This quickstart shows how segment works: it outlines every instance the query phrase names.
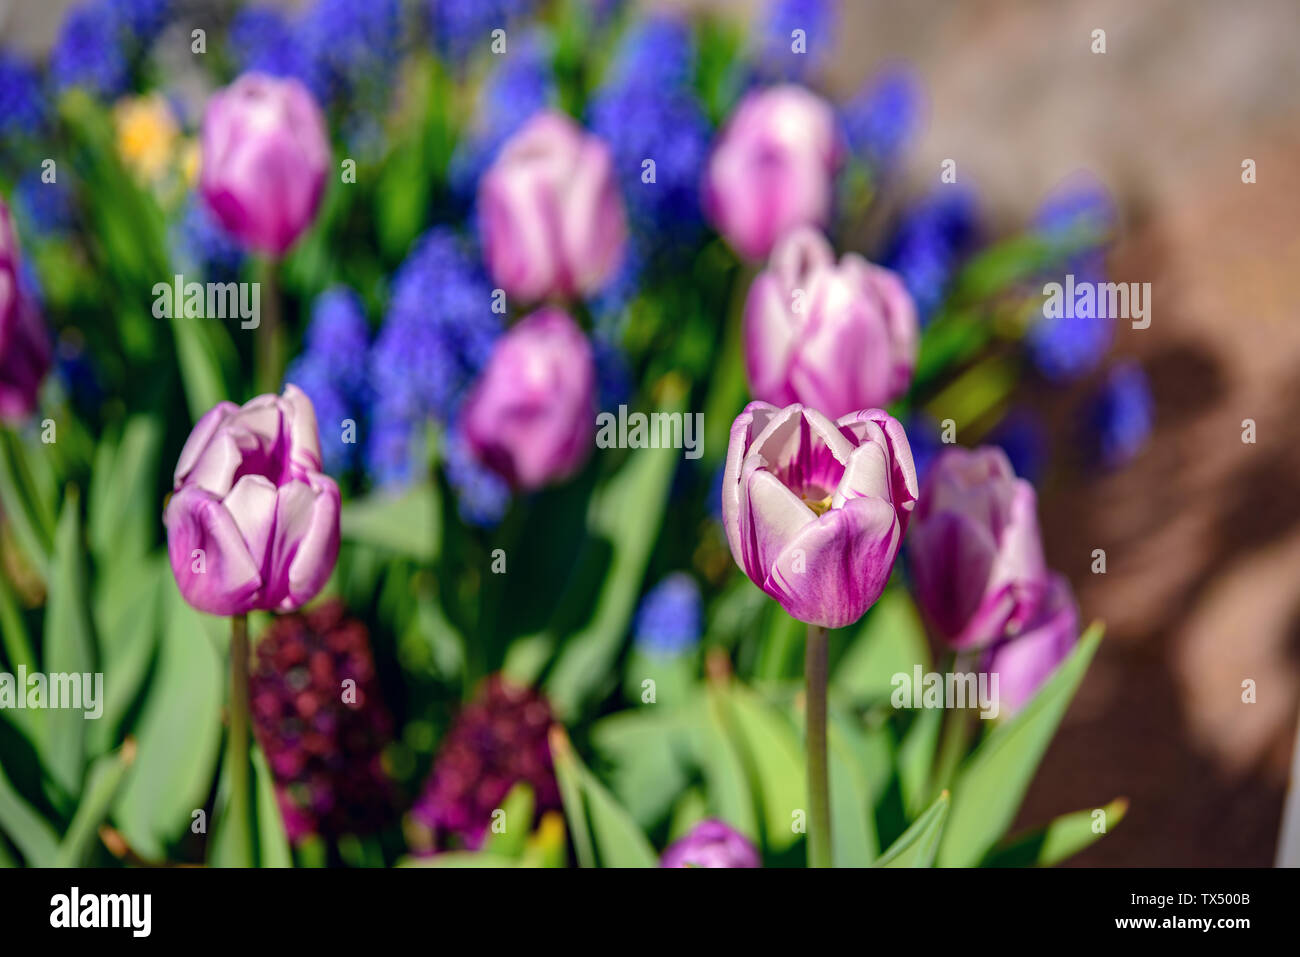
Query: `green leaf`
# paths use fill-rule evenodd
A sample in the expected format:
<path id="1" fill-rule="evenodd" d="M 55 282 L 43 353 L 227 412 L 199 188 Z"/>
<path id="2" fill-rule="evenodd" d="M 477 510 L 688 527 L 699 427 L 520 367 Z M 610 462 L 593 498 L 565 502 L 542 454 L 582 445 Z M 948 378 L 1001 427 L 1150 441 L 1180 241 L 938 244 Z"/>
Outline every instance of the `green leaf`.
<path id="1" fill-rule="evenodd" d="M 944 790 L 930 806 L 894 843 L 874 864 L 879 867 L 929 867 L 933 865 L 949 809 L 949 794 Z"/>
<path id="2" fill-rule="evenodd" d="M 656 867 L 658 862 L 657 856 L 643 833 L 629 814 L 609 793 L 580 761 L 562 731 L 557 729 L 551 734 L 551 749 L 558 776 L 562 765 L 569 784 L 561 781 L 561 792 L 575 788 L 581 793 L 581 801 L 588 811 L 595 852 L 602 867 Z M 585 823 L 570 816 L 570 827 L 574 832 Z M 570 814 L 570 798 L 564 797 L 566 814 Z"/>
<path id="3" fill-rule="evenodd" d="M 408 857 L 400 859 L 396 866 L 404 868 L 514 868 L 520 866 L 518 861 L 512 858 L 481 852 L 468 852 L 461 851 L 440 853 L 425 857 Z"/>
<path id="4" fill-rule="evenodd" d="M 583 795 L 572 747 L 567 736 L 561 727 L 553 726 L 548 737 L 553 765 L 569 831 L 573 841 L 579 867 L 590 868 L 596 866 L 591 834 L 587 821 Z"/>
<path id="5" fill-rule="evenodd" d="M 58 839 L 54 830 L 45 819 L 32 808 L 15 790 L 4 773 L 2 764 L 0 764 L 0 828 L 23 856 L 29 866 L 48 867 L 53 865 L 58 853 Z"/>
<path id="6" fill-rule="evenodd" d="M 845 652 L 835 665 L 831 684 L 859 704 L 871 704 L 889 699 L 894 687 L 892 676 L 899 673 L 911 675 L 915 665 L 920 664 L 924 673 L 930 669 L 930 655 L 923 624 L 914 603 L 904 588 L 894 584 L 887 589 L 869 613 Z"/>
<path id="7" fill-rule="evenodd" d="M 857 762 L 857 753 L 847 729 L 832 720 L 828 729 L 828 753 L 832 832 L 832 859 L 835 867 L 869 867 L 880 850 L 874 822 L 871 782 L 866 781 Z"/>
<path id="8" fill-rule="evenodd" d="M 608 541 L 611 551 L 604 580 L 588 623 L 562 645 L 556 664 L 545 682 L 545 691 L 556 712 L 562 718 L 574 715 L 582 703 L 606 681 L 627 633 L 652 550 L 662 525 L 671 480 L 682 453 L 677 448 L 636 449 L 617 473 L 593 495 L 588 514 L 588 533 L 592 539 Z M 667 377 L 660 412 L 680 413 L 684 402 L 685 384 L 675 377 Z"/>
<path id="9" fill-rule="evenodd" d="M 171 570 L 165 556 L 161 552 L 134 562 L 109 565 L 101 568 L 95 584 L 94 623 L 100 641 L 101 669 L 113 679 L 104 683 L 101 718 L 91 723 L 88 735 L 91 753 L 105 753 L 119 738 L 120 725 L 139 695 L 151 661 L 158 646 L 161 616 L 167 589 L 171 582 Z"/>
<path id="10" fill-rule="evenodd" d="M 516 861 L 522 854 L 526 846 L 534 815 L 534 798 L 532 788 L 525 782 L 519 782 L 513 786 L 501 804 L 503 831 L 491 830 L 482 848 L 484 853 Z"/>
<path id="11" fill-rule="evenodd" d="M 425 481 L 413 486 L 399 495 L 379 492 L 363 498 L 347 502 L 342 509 L 340 522 L 342 539 L 378 547 L 424 562 L 431 562 L 438 557 L 441 537 L 441 508 L 438 491 L 433 482 Z"/>
<path id="12" fill-rule="evenodd" d="M 729 731 L 725 689 L 711 682 L 699 707 L 703 710 L 701 717 L 693 722 L 692 740 L 697 762 L 704 778 L 709 815 L 725 821 L 757 844 L 761 838 L 757 808 L 739 743 Z"/>
<path id="13" fill-rule="evenodd" d="M 1011 824 L 1035 772 L 1101 640 L 1104 628 L 1098 623 L 1090 626 L 1072 653 L 1023 709 L 990 733 L 965 762 L 954 781 L 952 816 L 939 851 L 940 866 L 973 866 L 979 862 Z"/>
<path id="14" fill-rule="evenodd" d="M 1082 810 L 1058 817 L 1046 827 L 1014 838 L 1004 846 L 991 853 L 981 866 L 1004 867 L 1052 866 L 1078 853 L 1097 841 L 1124 818 L 1129 802 L 1124 798 L 1116 798 L 1102 808 Z M 1094 830 L 1098 810 L 1105 830 L 1100 833 Z"/>
<path id="15" fill-rule="evenodd" d="M 767 846 L 779 852 L 793 846 L 798 836 L 792 827 L 794 810 L 807 809 L 806 772 L 803 752 L 795 728 L 784 716 L 749 689 L 733 683 L 725 698 L 731 726 L 741 742 L 753 775 L 762 808 Z"/>
<path id="16" fill-rule="evenodd" d="M 53 676 L 59 674 L 76 676 L 96 674 L 95 647 L 87 602 L 88 594 L 83 558 L 85 552 L 79 512 L 79 496 L 75 486 L 68 485 L 56 534 L 54 558 L 50 576 L 43 644 L 43 666 L 52 678 L 49 693 L 53 694 Z M 50 709 L 44 727 L 45 741 L 41 750 L 43 763 L 60 789 L 69 796 L 79 793 L 85 768 L 87 721 L 83 709 Z"/>
<path id="17" fill-rule="evenodd" d="M 172 583 L 167 589 L 164 630 L 156 668 L 137 728 L 139 756 L 116 803 L 113 817 L 132 847 L 144 858 L 165 857 L 165 845 L 180 838 L 190 828 L 192 811 L 205 807 L 216 767 L 221 735 L 221 710 L 225 685 L 222 664 L 224 653 L 217 652 L 225 636 L 224 620 L 203 615 L 188 606 Z"/>
<path id="18" fill-rule="evenodd" d="M 910 814 L 918 812 L 925 801 L 942 723 L 943 712 L 939 709 L 921 709 L 915 716 L 903 739 L 899 751 L 898 771 L 901 794 L 905 810 Z"/>
<path id="19" fill-rule="evenodd" d="M 47 568 L 53 548 L 55 520 L 52 512 L 46 505 L 35 481 L 22 440 L 8 428 L 0 427 L 0 505 L 19 545 L 43 577 L 47 574 Z"/>
<path id="20" fill-rule="evenodd" d="M 262 868 L 288 868 L 293 866 L 293 856 L 276 793 L 274 780 L 260 747 L 254 739 L 251 749 L 251 759 L 254 773 L 255 803 L 255 812 L 257 819 L 258 859 Z"/>
<path id="21" fill-rule="evenodd" d="M 688 782 L 678 751 L 682 750 L 685 725 L 680 712 L 654 705 L 639 709 L 621 711 L 601 719 L 591 727 L 592 746 L 611 764 L 610 773 L 605 776 L 614 794 L 642 827 L 650 828 L 661 819 Z"/>
<path id="22" fill-rule="evenodd" d="M 134 416 L 127 421 L 119 442 L 103 441 L 97 449 L 92 477 L 88 492 L 88 537 L 98 563 L 103 567 L 121 563 L 126 559 L 144 555 L 152 543 L 159 520 L 159 504 L 154 494 L 162 434 L 161 422 L 153 416 Z"/>
<path id="23" fill-rule="evenodd" d="M 93 763 L 87 776 L 87 784 L 76 812 L 60 846 L 54 864 L 58 867 L 79 867 L 88 865 L 97 840 L 99 827 L 107 816 L 112 803 L 135 756 L 135 743 L 129 740 L 122 748 L 112 753 L 103 755 Z"/>

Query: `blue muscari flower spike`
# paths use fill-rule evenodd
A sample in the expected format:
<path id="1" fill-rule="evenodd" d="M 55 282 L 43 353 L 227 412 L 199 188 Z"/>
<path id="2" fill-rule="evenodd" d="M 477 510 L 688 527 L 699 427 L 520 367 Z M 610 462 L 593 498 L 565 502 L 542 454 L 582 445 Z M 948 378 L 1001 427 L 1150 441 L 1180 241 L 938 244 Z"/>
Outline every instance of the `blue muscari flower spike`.
<path id="1" fill-rule="evenodd" d="M 172 0 L 101 0 L 113 14 L 127 37 L 140 48 L 146 47 L 156 39 L 165 27 L 172 12 Z"/>
<path id="2" fill-rule="evenodd" d="M 477 125 L 457 146 L 451 160 L 448 175 L 453 193 L 463 201 L 472 200 L 480 176 L 492 161 L 503 143 L 554 98 L 554 81 L 547 41 L 539 32 L 512 39 L 506 55 L 502 57 L 478 94 L 475 121 Z"/>
<path id="3" fill-rule="evenodd" d="M 231 21 L 228 33 L 228 45 L 231 55 L 241 72 L 256 71 L 282 77 L 295 77 L 305 82 L 319 96 L 323 84 L 314 74 L 307 55 L 295 35 L 294 26 L 279 9 L 250 5 L 239 10 Z"/>
<path id="4" fill-rule="evenodd" d="M 312 399 L 321 435 L 322 454 L 327 472 L 339 475 L 354 463 L 356 446 L 342 441 L 342 423 L 347 419 L 358 420 L 366 402 L 368 385 L 361 357 L 365 355 L 368 347 L 369 329 L 361 301 L 350 288 L 339 286 L 330 289 L 318 296 L 314 304 L 302 354 L 292 364 L 285 377 L 286 381 L 295 383 Z"/>
<path id="5" fill-rule="evenodd" d="M 40 74 L 35 66 L 20 55 L 0 49 L 0 146 L 17 139 L 39 136 L 46 124 L 48 117 L 47 103 Z"/>
<path id="6" fill-rule="evenodd" d="M 757 67 L 761 75 L 777 79 L 802 80 L 824 63 L 835 44 L 839 12 L 837 0 L 769 0 L 762 24 L 761 45 Z M 792 48 L 795 41 L 792 35 L 795 30 L 804 30 L 805 53 L 796 53 Z"/>
<path id="7" fill-rule="evenodd" d="M 42 181 L 42 174 L 36 170 L 23 176 L 15 186 L 14 194 L 15 204 L 23 219 L 23 223 L 34 237 L 65 233 L 75 222 L 75 211 L 72 197 L 66 185 L 57 181 L 48 183 Z"/>
<path id="8" fill-rule="evenodd" d="M 1049 450 L 1049 438 L 1045 425 L 1039 417 L 1027 408 L 1013 409 L 989 434 L 987 442 L 1001 447 L 1011 463 L 1016 475 L 1036 485 L 1042 477 L 1047 461 Z"/>
<path id="9" fill-rule="evenodd" d="M 457 496 L 458 513 L 465 522 L 476 527 L 491 528 L 499 524 L 507 512 L 511 499 L 511 491 L 508 485 L 499 475 L 477 461 L 469 447 L 456 431 L 452 430 L 445 443 L 445 469 L 448 482 Z"/>
<path id="10" fill-rule="evenodd" d="M 176 252 L 176 264 L 182 272 L 196 272 L 209 281 L 229 281 L 237 276 L 243 264 L 245 255 L 241 246 L 216 220 L 199 197 L 192 195 L 187 201 L 180 218 L 171 229 L 171 243 Z"/>
<path id="11" fill-rule="evenodd" d="M 699 642 L 702 631 L 702 599 L 699 587 L 693 577 L 684 572 L 674 572 L 667 576 L 648 592 L 642 601 L 635 620 L 634 637 L 636 647 L 645 653 L 664 656 L 675 656 L 692 650 Z"/>
<path id="12" fill-rule="evenodd" d="M 1129 462 L 1145 446 L 1154 425 L 1154 403 L 1147 378 L 1139 363 L 1134 360 L 1117 362 L 1108 373 L 1098 392 L 1090 403 L 1086 425 L 1090 434 L 1090 446 L 1097 454 L 1099 463 L 1106 468 L 1117 468 Z"/>
<path id="13" fill-rule="evenodd" d="M 412 455 L 418 451 L 417 430 L 431 418 L 446 425 L 452 422 L 467 389 L 486 363 L 502 330 L 502 316 L 492 312 L 492 287 L 478 259 L 468 255 L 455 235 L 440 226 L 423 235 L 394 277 L 388 312 L 368 359 L 370 387 L 375 399 L 367 461 L 377 481 L 384 485 L 406 481 L 413 473 Z"/>
<path id="14" fill-rule="evenodd" d="M 969 190 L 946 185 L 906 211 L 883 257 L 883 264 L 898 273 L 914 299 L 922 326 L 928 323 L 945 298 L 949 283 L 959 265 L 972 248 L 976 237 L 977 211 L 974 196 Z"/>
<path id="15" fill-rule="evenodd" d="M 906 144 L 915 133 L 920 121 L 924 97 L 919 77 L 909 68 L 900 66 L 883 70 L 870 80 L 842 109 L 842 122 L 846 139 L 852 151 L 877 172 L 887 172 L 893 167 Z"/>
<path id="16" fill-rule="evenodd" d="M 453 62 L 462 63 L 477 51 L 486 52 L 489 48 L 492 30 L 505 28 L 509 37 L 511 27 L 533 12 L 537 0 L 426 0 L 430 27 L 437 50 Z"/>
<path id="17" fill-rule="evenodd" d="M 688 245 L 702 224 L 698 188 L 709 151 L 711 126 L 689 83 L 695 59 L 690 32 L 681 22 L 660 16 L 633 26 L 620 45 L 615 68 L 588 105 L 589 128 L 609 144 L 630 217 L 634 242 L 645 251 L 664 248 L 665 244 Z M 655 161 L 655 183 L 643 183 L 643 163 L 647 158 Z"/>
<path id="18" fill-rule="evenodd" d="M 1083 247 L 1074 252 L 1060 269 L 1042 277 L 1043 281 L 1064 282 L 1066 274 L 1074 274 L 1076 284 L 1106 282 L 1105 244 L 1116 227 L 1117 215 L 1114 201 L 1103 185 L 1088 173 L 1079 173 L 1069 178 L 1043 202 L 1034 220 L 1034 229 L 1048 240 L 1078 242 L 1080 235 L 1087 239 Z M 1046 379 L 1055 383 L 1065 383 L 1076 379 L 1092 370 L 1108 350 L 1113 339 L 1115 317 L 1065 315 L 1060 317 L 1039 319 L 1028 332 L 1026 343 L 1031 362 Z M 1031 291 L 1037 295 L 1042 285 Z"/>
<path id="19" fill-rule="evenodd" d="M 399 57 L 399 43 L 401 36 L 401 15 L 398 0 L 317 0 L 301 16 L 294 32 L 310 63 L 310 85 L 325 101 L 345 96 L 376 99 L 386 97 Z"/>
<path id="20" fill-rule="evenodd" d="M 72 9 L 64 20 L 50 56 L 50 69 L 55 85 L 60 89 L 76 86 L 83 87 L 100 97 L 113 98 L 126 91 L 129 79 L 127 56 L 123 43 L 123 25 L 110 6 L 98 0 L 90 0 Z"/>

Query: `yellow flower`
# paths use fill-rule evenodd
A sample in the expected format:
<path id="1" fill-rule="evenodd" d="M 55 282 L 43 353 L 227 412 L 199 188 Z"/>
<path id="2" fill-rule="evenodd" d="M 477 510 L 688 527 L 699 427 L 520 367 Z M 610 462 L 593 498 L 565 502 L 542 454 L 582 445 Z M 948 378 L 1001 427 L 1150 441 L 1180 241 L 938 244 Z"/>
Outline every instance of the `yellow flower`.
<path id="1" fill-rule="evenodd" d="M 125 165 L 138 177 L 148 182 L 157 182 L 169 171 L 179 133 L 178 124 L 165 98 L 161 94 L 154 93 L 148 95 L 124 98 L 115 105 L 113 113 L 118 152 Z"/>

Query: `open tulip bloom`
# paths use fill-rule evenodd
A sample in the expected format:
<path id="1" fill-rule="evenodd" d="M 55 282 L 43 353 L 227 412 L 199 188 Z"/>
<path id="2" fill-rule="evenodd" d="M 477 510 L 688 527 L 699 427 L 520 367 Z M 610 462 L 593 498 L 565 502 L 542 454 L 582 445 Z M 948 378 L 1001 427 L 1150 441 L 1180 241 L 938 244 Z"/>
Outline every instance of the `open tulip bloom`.
<path id="1" fill-rule="evenodd" d="M 732 555 L 751 580 L 795 618 L 808 624 L 806 660 L 809 795 L 809 864 L 830 867 L 829 797 L 826 758 L 826 629 L 846 626 L 860 619 L 881 594 L 889 578 L 918 493 L 912 453 L 902 426 L 885 412 L 874 409 L 851 413 L 833 421 L 818 411 L 794 404 L 781 409 L 764 402 L 751 402 L 733 424 L 723 480 L 721 513 Z"/>

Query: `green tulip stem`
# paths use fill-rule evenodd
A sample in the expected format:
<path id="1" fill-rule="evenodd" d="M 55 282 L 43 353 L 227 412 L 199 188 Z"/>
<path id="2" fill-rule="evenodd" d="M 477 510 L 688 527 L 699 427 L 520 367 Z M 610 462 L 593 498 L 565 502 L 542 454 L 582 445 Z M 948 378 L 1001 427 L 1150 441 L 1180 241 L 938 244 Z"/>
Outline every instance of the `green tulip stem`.
<path id="1" fill-rule="evenodd" d="M 285 334 L 281 317 L 281 305 L 278 278 L 278 263 L 276 259 L 269 257 L 259 263 L 259 279 L 261 286 L 259 297 L 260 309 L 259 323 L 256 330 L 255 351 L 255 372 L 256 386 L 259 394 L 279 392 L 285 368 Z"/>
<path id="2" fill-rule="evenodd" d="M 250 772 L 249 643 L 246 614 L 231 617 L 229 712 L 229 729 L 226 756 L 229 792 L 225 808 L 226 819 L 222 825 L 230 835 L 231 861 L 236 866 L 254 866 L 254 837 L 252 827 L 252 794 Z"/>
<path id="3" fill-rule="evenodd" d="M 827 652 L 828 642 L 826 628 L 809 623 L 806 644 L 806 739 L 809 811 L 808 816 L 808 867 L 832 867 L 830 810 L 827 753 L 827 687 L 828 677 Z"/>

